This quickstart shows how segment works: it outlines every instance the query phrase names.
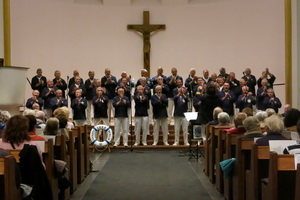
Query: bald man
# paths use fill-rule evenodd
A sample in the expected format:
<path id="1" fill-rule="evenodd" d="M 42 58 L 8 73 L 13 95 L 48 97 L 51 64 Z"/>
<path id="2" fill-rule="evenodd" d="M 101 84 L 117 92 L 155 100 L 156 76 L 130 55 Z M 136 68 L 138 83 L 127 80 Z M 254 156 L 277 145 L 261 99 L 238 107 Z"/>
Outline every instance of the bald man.
<path id="1" fill-rule="evenodd" d="M 41 109 L 42 108 L 44 104 L 44 100 L 43 99 L 39 97 L 40 93 L 38 90 L 34 90 L 32 93 L 32 97 L 28 99 L 27 99 L 26 103 L 26 107 L 30 109 L 33 109 L 33 105 L 36 103 L 39 104 L 40 108 L 39 106 L 40 111 Z"/>

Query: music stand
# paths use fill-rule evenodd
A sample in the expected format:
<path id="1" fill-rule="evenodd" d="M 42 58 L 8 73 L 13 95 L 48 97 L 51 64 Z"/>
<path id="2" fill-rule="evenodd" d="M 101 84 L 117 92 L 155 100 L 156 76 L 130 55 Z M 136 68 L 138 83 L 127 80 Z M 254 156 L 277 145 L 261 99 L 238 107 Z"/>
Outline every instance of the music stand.
<path id="1" fill-rule="evenodd" d="M 189 133 L 189 157 L 188 161 L 189 160 L 193 158 L 196 158 L 198 162 L 199 154 L 199 144 L 197 144 L 201 141 L 203 141 L 203 138 L 194 138 L 194 126 L 199 125 L 201 124 L 197 121 L 198 116 L 198 112 L 186 112 L 184 114 L 186 118 L 189 123 L 189 129 L 188 127 Z M 196 142 L 196 155 L 194 152 L 192 148 L 192 142 Z M 200 126 L 199 127 L 200 129 Z"/>

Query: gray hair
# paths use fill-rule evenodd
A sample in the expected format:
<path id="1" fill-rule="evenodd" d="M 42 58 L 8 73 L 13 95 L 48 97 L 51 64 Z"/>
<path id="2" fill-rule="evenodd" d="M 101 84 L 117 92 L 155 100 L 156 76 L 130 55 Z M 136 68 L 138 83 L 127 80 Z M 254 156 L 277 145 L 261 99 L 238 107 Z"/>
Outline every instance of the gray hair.
<path id="1" fill-rule="evenodd" d="M 218 114 L 218 122 L 223 124 L 231 122 L 230 121 L 230 115 L 229 117 L 228 113 L 224 112 L 222 112 Z"/>
<path id="2" fill-rule="evenodd" d="M 261 132 L 260 130 L 260 126 L 259 122 L 257 118 L 252 116 L 250 116 L 246 118 L 243 122 L 244 128 L 245 128 L 247 132 L 255 132 L 253 131 Z"/>
<path id="3" fill-rule="evenodd" d="M 25 109 L 22 115 L 24 116 L 31 115 L 35 116 L 35 111 L 31 109 Z"/>
<path id="4" fill-rule="evenodd" d="M 213 114 L 213 118 L 216 119 L 218 118 L 218 114 L 224 111 L 221 109 L 223 108 L 217 107 L 215 109 L 214 107 Z"/>
<path id="5" fill-rule="evenodd" d="M 45 113 L 43 111 L 39 110 L 37 111 L 35 111 L 35 117 L 38 119 L 44 120 L 45 118 Z"/>
<path id="6" fill-rule="evenodd" d="M 265 111 L 258 111 L 255 116 L 258 120 L 259 121 L 263 121 L 268 117 L 268 113 Z"/>
<path id="7" fill-rule="evenodd" d="M 267 108 L 266 111 L 268 115 L 268 117 L 269 117 L 274 114 L 276 113 L 274 109 L 270 108 Z"/>
<path id="8" fill-rule="evenodd" d="M 11 118 L 11 114 L 7 111 L 0 111 L 0 123 L 2 123 L 6 124 L 9 119 Z"/>
<path id="9" fill-rule="evenodd" d="M 44 131 L 43 131 L 45 135 L 56 135 L 58 133 L 59 129 L 59 120 L 56 118 L 52 117 L 48 119 L 46 123 L 46 125 Z"/>
<path id="10" fill-rule="evenodd" d="M 237 113 L 234 117 L 234 123 L 236 127 L 241 126 L 243 125 L 243 121 L 247 118 L 247 114 L 243 112 L 241 112 Z"/>
<path id="11" fill-rule="evenodd" d="M 284 127 L 284 124 L 282 119 L 277 115 L 271 115 L 271 116 L 265 119 L 265 123 L 266 127 L 270 130 L 268 132 L 276 133 L 279 134 L 283 131 Z"/>

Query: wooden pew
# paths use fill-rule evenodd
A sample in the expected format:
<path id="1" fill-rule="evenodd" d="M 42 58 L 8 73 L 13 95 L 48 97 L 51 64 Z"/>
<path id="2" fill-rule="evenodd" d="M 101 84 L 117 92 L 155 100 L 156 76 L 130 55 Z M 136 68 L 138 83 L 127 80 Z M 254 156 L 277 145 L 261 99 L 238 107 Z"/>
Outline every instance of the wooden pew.
<path id="1" fill-rule="evenodd" d="M 206 140 L 204 140 L 204 154 L 205 160 L 204 171 L 207 176 L 209 176 L 209 152 L 211 141 L 209 138 L 212 132 L 212 127 L 215 125 L 211 125 L 207 124 L 205 130 Z"/>
<path id="2" fill-rule="evenodd" d="M 21 150 L 22 149 L 5 149 L 8 151 L 13 155 L 17 163 L 19 163 L 19 158 L 20 160 L 19 154 Z"/>
<path id="3" fill-rule="evenodd" d="M 58 195 L 59 191 L 58 186 L 58 178 L 56 175 L 54 163 L 54 149 L 53 140 L 51 139 L 47 139 L 49 140 L 45 141 L 45 149 L 41 151 L 43 151 L 43 161 L 45 165 L 46 169 L 46 173 L 52 189 L 52 192 L 54 200 L 58 199 Z M 14 157 L 15 158 L 17 163 L 18 163 L 20 158 L 19 155 L 22 149 L 7 149 Z"/>
<path id="4" fill-rule="evenodd" d="M 90 142 L 90 133 L 92 128 L 93 127 L 89 125 L 85 125 L 85 130 L 83 134 L 83 135 L 82 139 L 83 137 L 84 151 L 84 156 L 85 154 L 84 160 L 84 164 L 85 174 L 87 175 L 89 174 L 91 170 L 90 161 L 90 148 L 89 150 Z"/>
<path id="5" fill-rule="evenodd" d="M 256 143 L 254 143 L 251 148 L 251 155 L 250 166 L 249 175 L 247 175 L 246 180 L 246 189 L 247 187 L 246 194 L 246 199 L 249 200 L 257 200 L 261 194 L 261 179 L 267 177 L 268 175 L 268 162 L 270 157 L 270 153 L 269 146 L 259 146 L 258 147 Z M 238 199 L 237 191 L 235 189 L 234 192 L 234 199 Z"/>
<path id="6" fill-rule="evenodd" d="M 16 162 L 14 156 L 7 156 L 4 158 L 0 158 L 0 173 L 1 181 L 2 183 L 3 180 L 3 184 L 1 183 L 0 186 L 0 191 L 1 191 L 0 195 L 0 199 L 7 200 L 20 200 L 22 199 L 21 190 L 17 188 L 16 183 Z"/>
<path id="7" fill-rule="evenodd" d="M 67 163 L 66 167 L 69 169 L 70 169 L 70 157 L 67 153 L 66 138 L 64 135 L 58 135 L 57 137 L 56 135 L 55 146 L 54 144 L 55 159 L 57 159 L 65 161 Z M 70 188 L 67 189 L 63 191 L 60 191 L 59 195 L 59 199 L 64 200 L 66 200 L 70 198 Z M 70 172 L 66 172 L 66 175 L 65 175 L 69 180 L 70 178 Z"/>
<path id="8" fill-rule="evenodd" d="M 237 141 L 235 155 L 236 161 L 235 163 L 233 176 L 232 180 L 232 184 L 229 183 L 228 192 L 223 192 L 227 194 L 228 194 L 228 198 L 225 199 L 232 199 L 233 197 L 233 187 L 235 191 L 235 199 L 246 199 L 245 190 L 246 192 L 246 174 L 249 174 L 250 164 L 251 154 L 251 150 L 252 146 L 254 143 L 254 139 L 250 138 L 249 139 L 237 138 Z"/>
<path id="9" fill-rule="evenodd" d="M 208 163 L 209 171 L 209 178 L 212 183 L 215 183 L 216 179 L 215 173 L 216 161 L 216 152 L 217 144 L 218 140 L 219 130 L 228 129 L 232 127 L 224 127 L 226 126 L 219 127 L 213 126 L 212 129 L 212 131 L 209 137 L 210 137 L 209 148 L 209 165 Z"/>
<path id="10" fill-rule="evenodd" d="M 222 194 L 224 191 L 224 175 L 219 163 L 224 160 L 232 158 L 236 157 L 235 156 L 235 149 L 237 142 L 237 138 L 241 136 L 241 134 L 232 134 L 228 133 L 222 129 L 220 131 L 219 129 L 218 142 L 218 143 L 216 151 L 216 187 Z"/>
<path id="11" fill-rule="evenodd" d="M 294 159 L 294 155 L 286 154 L 278 154 L 275 152 L 270 152 L 269 169 L 269 173 L 267 183 L 262 183 L 266 190 L 263 190 L 263 199 L 274 200 L 275 200 L 295 199 L 295 191 L 296 173 Z"/>
<path id="12" fill-rule="evenodd" d="M 46 168 L 46 173 L 52 188 L 53 199 L 55 200 L 58 199 L 59 194 L 58 183 L 58 177 L 56 176 L 56 172 L 54 160 L 54 148 L 53 139 L 48 139 L 45 143 L 45 150 L 43 153 L 43 158 Z"/>
<path id="13" fill-rule="evenodd" d="M 72 195 L 74 193 L 78 186 L 77 175 L 77 151 L 75 148 L 75 143 L 74 145 L 75 137 L 72 131 L 70 131 L 69 134 L 69 140 L 66 140 L 67 148 L 68 146 L 68 152 L 67 150 L 70 160 L 70 183 L 71 181 L 70 194 Z"/>
<path id="14" fill-rule="evenodd" d="M 75 138 L 75 148 L 77 151 L 77 178 L 78 184 L 82 183 L 85 177 L 84 160 L 84 150 L 83 137 L 83 133 L 85 130 L 86 129 L 82 126 L 78 127 L 77 126 L 73 128 L 72 131 Z"/>
<path id="15" fill-rule="evenodd" d="M 297 164 L 296 180 L 295 195 L 295 200 L 299 200 L 300 198 L 300 163 Z"/>
<path id="16" fill-rule="evenodd" d="M 225 147 L 226 135 L 227 133 L 223 130 L 219 130 L 218 138 L 218 142 L 216 152 L 216 186 L 217 190 L 221 193 L 225 192 L 224 191 L 223 171 L 222 171 L 219 163 L 223 160 L 225 152 Z"/>

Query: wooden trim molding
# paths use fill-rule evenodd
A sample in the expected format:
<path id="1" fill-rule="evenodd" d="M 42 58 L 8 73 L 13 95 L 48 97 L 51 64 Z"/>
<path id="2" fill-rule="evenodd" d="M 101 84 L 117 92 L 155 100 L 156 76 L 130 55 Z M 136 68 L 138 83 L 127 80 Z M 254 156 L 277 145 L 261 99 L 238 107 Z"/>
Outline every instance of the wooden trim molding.
<path id="1" fill-rule="evenodd" d="M 4 31 L 4 65 L 9 66 L 11 65 L 11 47 L 10 30 L 10 0 L 3 0 L 3 9 L 4 29 L 3 27 Z"/>
<path id="2" fill-rule="evenodd" d="M 285 0 L 284 4 L 285 14 L 285 98 L 286 104 L 291 104 L 292 102 L 292 21 L 291 4 L 291 0 Z"/>

